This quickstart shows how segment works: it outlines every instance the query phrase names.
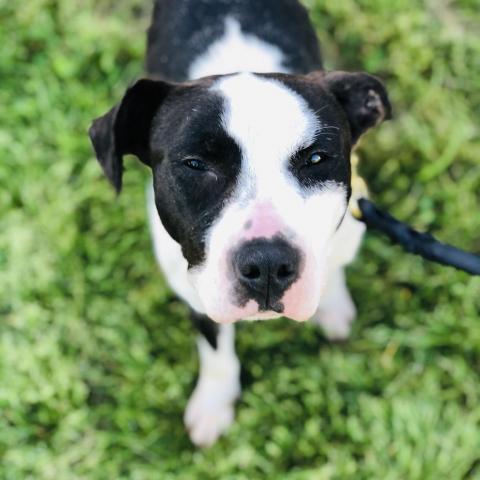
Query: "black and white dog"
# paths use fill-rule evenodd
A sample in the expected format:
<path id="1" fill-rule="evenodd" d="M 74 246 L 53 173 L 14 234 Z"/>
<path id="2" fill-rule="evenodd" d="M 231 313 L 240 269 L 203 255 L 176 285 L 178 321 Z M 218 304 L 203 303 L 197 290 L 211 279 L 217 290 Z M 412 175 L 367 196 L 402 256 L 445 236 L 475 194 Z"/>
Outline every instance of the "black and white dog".
<path id="1" fill-rule="evenodd" d="M 350 150 L 364 132 L 390 116 L 390 103 L 381 81 L 365 73 L 323 72 L 317 39 L 306 12 L 297 0 L 157 0 L 148 39 L 147 70 L 152 79 L 140 80 L 126 92 L 121 102 L 91 125 L 90 134 L 99 162 L 118 192 L 122 187 L 123 155 L 134 154 L 153 171 L 153 189 L 148 193 L 149 213 L 156 257 L 171 288 L 192 308 L 192 318 L 199 330 L 200 378 L 186 410 L 185 421 L 195 445 L 211 445 L 234 420 L 234 402 L 240 393 L 239 364 L 234 348 L 234 321 L 288 317 L 300 322 L 310 319 L 319 324 L 330 338 L 346 338 L 356 311 L 344 279 L 344 266 L 354 258 L 364 232 L 364 225 L 354 220 L 347 209 L 351 192 Z"/>

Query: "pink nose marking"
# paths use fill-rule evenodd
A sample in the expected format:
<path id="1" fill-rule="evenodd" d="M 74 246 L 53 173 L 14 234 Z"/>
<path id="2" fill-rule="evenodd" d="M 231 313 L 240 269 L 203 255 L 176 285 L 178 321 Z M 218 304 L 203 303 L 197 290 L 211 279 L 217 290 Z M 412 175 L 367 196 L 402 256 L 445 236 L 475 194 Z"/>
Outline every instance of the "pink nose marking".
<path id="1" fill-rule="evenodd" d="M 263 203 L 254 207 L 252 216 L 247 222 L 245 226 L 245 236 L 247 240 L 253 238 L 264 237 L 268 238 L 274 236 L 282 230 L 282 225 L 274 208 L 269 204 Z"/>

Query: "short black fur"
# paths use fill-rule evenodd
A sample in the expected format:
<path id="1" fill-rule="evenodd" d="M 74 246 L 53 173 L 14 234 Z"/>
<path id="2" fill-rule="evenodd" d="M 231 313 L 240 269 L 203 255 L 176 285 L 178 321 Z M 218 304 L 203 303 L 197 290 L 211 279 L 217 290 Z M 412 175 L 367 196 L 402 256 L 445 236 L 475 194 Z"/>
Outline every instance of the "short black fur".
<path id="1" fill-rule="evenodd" d="M 375 77 L 362 72 L 353 73 L 347 72 L 337 71 L 324 74 L 324 82 L 328 89 L 334 96 L 345 112 L 349 122 L 353 145 L 357 142 L 360 136 L 368 130 L 382 121 L 387 120 L 392 118 L 392 110 L 386 90 L 381 81 Z"/>
<path id="2" fill-rule="evenodd" d="M 195 327 L 205 338 L 211 346 L 212 348 L 217 349 L 217 341 L 219 326 L 209 318 L 206 315 L 200 314 L 192 309 L 190 311 L 190 318 L 192 323 Z"/>
<path id="3" fill-rule="evenodd" d="M 123 156 L 127 154 L 133 154 L 149 166 L 148 146 L 151 123 L 155 113 L 170 90 L 171 86 L 163 82 L 158 82 L 142 78 L 127 90 L 121 102 L 110 110 L 107 114 L 95 120 L 89 130 L 89 134 L 98 159 L 107 177 L 111 182 L 118 193 L 122 190 Z"/>

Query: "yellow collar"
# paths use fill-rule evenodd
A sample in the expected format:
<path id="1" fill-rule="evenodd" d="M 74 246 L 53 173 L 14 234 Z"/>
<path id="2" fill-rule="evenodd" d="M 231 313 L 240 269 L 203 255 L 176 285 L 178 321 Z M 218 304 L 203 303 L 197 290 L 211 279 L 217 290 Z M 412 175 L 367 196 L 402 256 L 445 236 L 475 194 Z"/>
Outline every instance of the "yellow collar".
<path id="1" fill-rule="evenodd" d="M 358 205 L 358 200 L 363 197 L 364 198 L 369 198 L 369 192 L 365 180 L 358 174 L 359 156 L 355 153 L 351 153 L 351 181 L 352 193 L 349 204 L 349 208 L 350 212 L 355 218 L 360 219 L 362 215 Z"/>

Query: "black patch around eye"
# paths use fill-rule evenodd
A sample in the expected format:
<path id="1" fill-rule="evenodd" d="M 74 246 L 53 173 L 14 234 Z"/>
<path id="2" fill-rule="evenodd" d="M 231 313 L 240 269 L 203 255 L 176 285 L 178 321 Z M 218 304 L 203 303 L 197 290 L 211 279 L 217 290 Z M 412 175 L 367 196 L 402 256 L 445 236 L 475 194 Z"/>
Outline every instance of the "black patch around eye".
<path id="1" fill-rule="evenodd" d="M 342 156 L 340 152 L 329 150 L 315 145 L 298 152 L 291 158 L 289 169 L 302 187 L 309 188 L 319 187 L 328 182 L 335 182 L 340 184 L 349 185 L 349 180 L 350 170 L 348 162 Z M 320 161 L 312 162 L 312 157 L 317 155 L 321 157 Z"/>
<path id="2" fill-rule="evenodd" d="M 208 90 L 197 91 L 176 100 L 170 111 L 164 112 L 154 127 L 154 139 L 151 147 L 155 160 L 153 164 L 155 201 L 162 223 L 171 237 L 181 245 L 183 254 L 191 267 L 201 264 L 205 256 L 205 240 L 208 230 L 219 215 L 236 185 L 241 163 L 241 153 L 240 148 L 224 129 L 221 122 L 223 111 L 223 99 Z M 201 160 L 205 170 L 198 170 L 185 165 L 185 159 Z"/>
<path id="3" fill-rule="evenodd" d="M 303 168 L 312 168 L 324 165 L 336 159 L 339 155 L 334 151 L 330 151 L 321 146 L 313 145 L 305 149 L 300 150 L 293 155 L 290 160 L 290 168 L 299 170 Z"/>

